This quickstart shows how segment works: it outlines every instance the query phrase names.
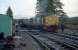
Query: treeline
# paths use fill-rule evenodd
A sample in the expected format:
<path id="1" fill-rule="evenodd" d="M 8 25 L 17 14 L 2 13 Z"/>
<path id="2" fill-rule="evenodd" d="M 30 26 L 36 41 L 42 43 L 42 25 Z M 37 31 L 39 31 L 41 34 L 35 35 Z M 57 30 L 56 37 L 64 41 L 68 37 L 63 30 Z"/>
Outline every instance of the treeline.
<path id="1" fill-rule="evenodd" d="M 78 25 L 78 17 L 71 17 L 73 18 L 69 18 L 64 22 L 67 24 Z"/>

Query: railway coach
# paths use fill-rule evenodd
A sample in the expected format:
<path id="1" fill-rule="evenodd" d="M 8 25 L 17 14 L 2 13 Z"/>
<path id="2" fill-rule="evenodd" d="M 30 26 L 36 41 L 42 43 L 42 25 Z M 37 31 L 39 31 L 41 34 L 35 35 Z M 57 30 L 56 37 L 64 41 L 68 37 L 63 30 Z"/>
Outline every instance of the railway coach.
<path id="1" fill-rule="evenodd" d="M 9 15 L 0 14 L 0 50 L 9 50 L 7 49 L 12 50 L 14 47 L 14 42 L 12 34 L 13 30 L 12 32 L 12 26 L 13 28 L 12 23 L 12 19 L 13 21 L 12 17 L 8 16 Z"/>
<path id="2" fill-rule="evenodd" d="M 25 24 L 25 21 L 24 23 L 23 21 L 24 24 L 22 24 L 21 28 L 22 26 L 27 28 L 38 29 L 41 31 L 46 31 L 57 32 L 58 30 L 59 21 L 59 17 L 50 15 L 51 16 L 38 17 L 34 17 L 37 19 L 33 20 L 35 19 L 32 19 L 32 22 L 28 22 L 31 24 Z M 28 27 L 26 27 L 26 26 L 27 26 Z"/>
<path id="3" fill-rule="evenodd" d="M 10 16 L 6 15 L 0 14 L 0 33 L 3 32 L 5 37 L 13 35 L 12 34 L 12 18 Z"/>

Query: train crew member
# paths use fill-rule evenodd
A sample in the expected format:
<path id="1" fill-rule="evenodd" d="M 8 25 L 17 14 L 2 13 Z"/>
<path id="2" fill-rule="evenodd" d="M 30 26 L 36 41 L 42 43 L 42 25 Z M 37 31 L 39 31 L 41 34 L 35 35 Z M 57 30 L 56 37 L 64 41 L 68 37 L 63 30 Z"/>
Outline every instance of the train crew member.
<path id="1" fill-rule="evenodd" d="M 64 31 L 64 26 L 65 25 L 61 24 L 61 29 L 63 33 Z"/>

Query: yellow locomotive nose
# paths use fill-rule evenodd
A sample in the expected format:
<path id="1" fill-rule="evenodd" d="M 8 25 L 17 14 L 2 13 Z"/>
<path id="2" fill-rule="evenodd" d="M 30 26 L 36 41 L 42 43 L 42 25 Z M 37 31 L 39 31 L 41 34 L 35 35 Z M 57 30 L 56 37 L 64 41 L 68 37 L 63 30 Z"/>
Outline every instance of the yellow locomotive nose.
<path id="1" fill-rule="evenodd" d="M 59 18 L 55 16 L 48 16 L 44 17 L 44 19 L 45 23 L 43 24 L 48 25 L 58 25 L 59 21 Z"/>
<path id="2" fill-rule="evenodd" d="M 43 18 L 43 22 L 42 22 L 44 26 L 43 28 L 49 31 L 56 32 L 57 32 L 58 29 L 59 19 L 57 16 L 47 16 Z"/>

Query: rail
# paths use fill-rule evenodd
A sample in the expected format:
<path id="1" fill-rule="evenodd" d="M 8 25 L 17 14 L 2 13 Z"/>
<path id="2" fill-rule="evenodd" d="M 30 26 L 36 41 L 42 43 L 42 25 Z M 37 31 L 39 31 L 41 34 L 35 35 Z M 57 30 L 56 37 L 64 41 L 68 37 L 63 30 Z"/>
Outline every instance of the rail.
<path id="1" fill-rule="evenodd" d="M 42 35 L 44 37 L 56 42 L 64 46 L 65 47 L 70 49 L 70 50 L 74 49 L 72 50 L 78 50 L 78 45 L 72 44 L 65 42 L 63 42 L 59 40 L 54 39 L 50 37 Z"/>
<path id="2" fill-rule="evenodd" d="M 50 46 L 44 42 L 38 39 L 29 33 L 28 32 L 29 36 L 31 36 L 34 40 L 35 38 L 36 43 L 37 42 L 42 46 L 43 50 L 57 50 L 51 46 Z"/>

